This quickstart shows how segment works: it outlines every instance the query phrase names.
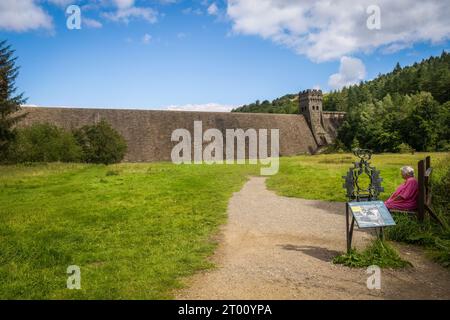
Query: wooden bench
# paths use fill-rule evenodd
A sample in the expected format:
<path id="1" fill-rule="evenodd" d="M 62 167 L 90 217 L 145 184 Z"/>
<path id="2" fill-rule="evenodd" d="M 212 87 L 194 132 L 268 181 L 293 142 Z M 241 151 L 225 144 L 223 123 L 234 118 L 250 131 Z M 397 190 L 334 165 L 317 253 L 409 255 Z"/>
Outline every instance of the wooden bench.
<path id="1" fill-rule="evenodd" d="M 429 155 L 423 160 L 418 161 L 417 179 L 419 188 L 418 203 L 418 207 L 417 211 L 411 211 L 389 210 L 392 212 L 398 212 L 406 214 L 416 215 L 419 221 L 423 222 L 426 212 L 428 212 L 432 218 L 436 220 L 440 225 L 444 225 L 438 217 L 433 211 L 431 207 L 432 190 L 431 185 L 431 173 L 432 175 L 431 159 Z"/>

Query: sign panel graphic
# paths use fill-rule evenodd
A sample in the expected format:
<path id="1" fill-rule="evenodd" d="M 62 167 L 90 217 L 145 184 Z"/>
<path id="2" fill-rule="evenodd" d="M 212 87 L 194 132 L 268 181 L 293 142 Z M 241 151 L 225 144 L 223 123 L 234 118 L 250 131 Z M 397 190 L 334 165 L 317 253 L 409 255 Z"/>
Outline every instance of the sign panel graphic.
<path id="1" fill-rule="evenodd" d="M 391 226 L 395 225 L 395 222 L 392 217 L 389 211 L 385 206 L 383 201 L 368 201 L 364 202 L 348 202 L 349 207 L 356 221 L 359 228 L 374 228 L 378 227 Z"/>

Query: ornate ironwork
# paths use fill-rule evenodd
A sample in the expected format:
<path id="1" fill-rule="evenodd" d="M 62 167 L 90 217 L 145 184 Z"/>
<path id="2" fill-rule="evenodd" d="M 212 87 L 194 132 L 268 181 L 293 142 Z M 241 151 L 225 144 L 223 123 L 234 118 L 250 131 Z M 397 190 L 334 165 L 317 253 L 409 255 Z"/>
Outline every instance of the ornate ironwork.
<path id="1" fill-rule="evenodd" d="M 357 148 L 352 150 L 354 155 L 359 158 L 360 161 L 354 162 L 354 167 L 349 169 L 346 176 L 342 176 L 345 181 L 343 186 L 347 191 L 347 196 L 350 201 L 368 201 L 377 200 L 380 193 L 384 191 L 384 188 L 380 185 L 383 180 L 380 176 L 380 171 L 370 165 L 369 161 L 372 156 L 372 151 L 367 149 L 361 149 Z M 365 187 L 361 186 L 359 178 L 363 174 L 368 176 L 370 180 L 369 186 Z"/>

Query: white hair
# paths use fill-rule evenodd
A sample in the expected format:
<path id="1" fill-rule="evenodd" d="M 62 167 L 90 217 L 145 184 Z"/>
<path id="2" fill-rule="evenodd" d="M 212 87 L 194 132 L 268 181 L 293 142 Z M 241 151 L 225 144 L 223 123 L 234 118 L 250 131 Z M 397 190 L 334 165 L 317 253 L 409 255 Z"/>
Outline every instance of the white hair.
<path id="1" fill-rule="evenodd" d="M 414 169 L 412 167 L 408 166 L 403 166 L 401 169 L 402 174 L 405 176 L 413 177 L 414 175 Z"/>

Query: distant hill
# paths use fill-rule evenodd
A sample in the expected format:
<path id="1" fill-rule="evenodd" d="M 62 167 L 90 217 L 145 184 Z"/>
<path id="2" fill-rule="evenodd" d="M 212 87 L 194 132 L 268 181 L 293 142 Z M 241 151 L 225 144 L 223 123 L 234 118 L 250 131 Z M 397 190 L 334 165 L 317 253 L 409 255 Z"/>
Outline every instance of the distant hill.
<path id="1" fill-rule="evenodd" d="M 242 106 L 232 110 L 232 112 L 238 112 L 261 113 L 272 113 L 293 114 L 298 112 L 298 94 L 288 94 L 283 96 L 272 101 L 265 100 L 261 102 L 258 100 L 254 103 L 247 105 Z"/>
<path id="2" fill-rule="evenodd" d="M 431 57 L 411 66 L 401 67 L 398 63 L 391 73 L 377 75 L 375 79 L 328 93 L 324 93 L 324 100 L 323 109 L 330 111 L 347 111 L 359 103 L 364 102 L 371 102 L 375 100 L 380 100 L 388 94 L 393 95 L 400 95 L 413 94 L 422 91 L 430 92 L 435 100 L 442 104 L 450 100 L 450 53 L 443 52 L 441 56 L 437 57 Z M 287 94 L 272 101 L 265 100 L 252 103 L 233 109 L 232 112 L 271 113 L 289 113 L 293 114 L 298 112 L 298 97 L 296 93 L 294 94 Z"/>
<path id="3" fill-rule="evenodd" d="M 332 111 L 347 111 L 346 119 L 339 130 L 336 145 L 336 150 L 342 149 L 347 150 L 359 146 L 372 149 L 377 152 L 395 152 L 413 149 L 420 151 L 450 151 L 450 53 L 443 52 L 440 56 L 427 58 L 410 66 L 402 67 L 397 63 L 392 72 L 378 76 L 374 79 L 324 94 L 323 110 Z M 297 94 L 288 94 L 272 101 L 259 101 L 231 110 L 235 112 L 274 113 L 298 113 Z"/>

